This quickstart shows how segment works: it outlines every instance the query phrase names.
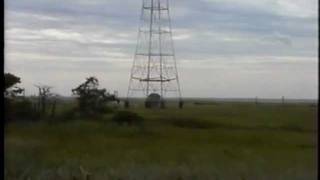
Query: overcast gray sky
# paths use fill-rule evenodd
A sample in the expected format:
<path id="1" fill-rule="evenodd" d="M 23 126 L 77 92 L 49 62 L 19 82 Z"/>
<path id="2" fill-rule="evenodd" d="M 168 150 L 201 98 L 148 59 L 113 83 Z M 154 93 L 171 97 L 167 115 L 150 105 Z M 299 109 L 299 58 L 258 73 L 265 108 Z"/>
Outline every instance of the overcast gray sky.
<path id="1" fill-rule="evenodd" d="M 284 96 L 291 98 L 318 98 L 318 27 L 317 0 L 171 0 L 171 9 L 175 46 L 183 97 L 250 97 L 277 98 Z M 128 85 L 129 73 L 133 59 L 142 0 L 5 0 L 5 71 L 13 73 L 23 78 L 21 86 L 26 88 L 27 94 L 36 94 L 36 89 L 32 84 L 44 84 L 54 86 L 53 91 L 62 95 L 71 95 L 71 89 L 84 81 L 86 77 L 95 76 L 100 80 L 101 86 L 111 91 L 118 90 L 120 96 L 125 96 Z"/>

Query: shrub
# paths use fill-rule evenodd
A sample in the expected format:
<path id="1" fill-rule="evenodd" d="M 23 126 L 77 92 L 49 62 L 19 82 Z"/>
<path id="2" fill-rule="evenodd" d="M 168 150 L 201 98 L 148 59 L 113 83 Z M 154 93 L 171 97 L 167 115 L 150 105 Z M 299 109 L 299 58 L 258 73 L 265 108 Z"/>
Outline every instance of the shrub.
<path id="1" fill-rule="evenodd" d="M 100 119 L 104 116 L 102 115 L 113 112 L 113 109 L 105 105 L 96 110 L 84 111 L 80 111 L 82 110 L 78 107 L 68 108 L 64 110 L 60 113 L 58 114 L 57 118 L 53 118 L 55 119 L 65 121 L 79 119 Z"/>
<path id="2" fill-rule="evenodd" d="M 4 113 L 5 121 L 9 121 L 11 118 L 12 114 L 11 107 L 10 109 L 11 104 L 12 104 L 8 98 L 5 98 L 4 103 Z"/>
<path id="3" fill-rule="evenodd" d="M 58 119 L 65 121 L 70 120 L 71 120 L 75 119 L 77 111 L 76 108 L 71 108 L 73 109 L 64 110 L 66 111 L 61 112 L 61 114 L 59 114 Z"/>
<path id="4" fill-rule="evenodd" d="M 141 116 L 135 113 L 128 111 L 119 111 L 112 117 L 112 121 L 113 121 L 119 125 L 128 124 L 129 126 L 134 125 L 142 125 L 142 124 L 144 120 Z"/>
<path id="5" fill-rule="evenodd" d="M 279 127 L 281 128 L 279 129 L 288 130 L 286 131 L 290 131 L 301 132 L 306 130 L 302 127 L 296 124 L 286 124 Z"/>
<path id="6" fill-rule="evenodd" d="M 96 112 L 102 114 L 112 113 L 113 111 L 114 110 L 110 107 L 106 105 L 103 105 L 101 106 L 97 108 L 96 107 Z"/>
<path id="7" fill-rule="evenodd" d="M 39 116 L 37 112 L 33 109 L 32 103 L 30 100 L 23 98 L 25 99 L 16 100 L 12 100 L 6 99 L 5 104 L 5 110 L 6 120 L 10 120 L 8 119 L 15 120 L 36 120 Z"/>
<path id="8" fill-rule="evenodd" d="M 211 122 L 207 121 L 191 119 L 185 118 L 187 119 L 182 119 L 174 118 L 171 120 L 173 125 L 179 127 L 184 128 L 201 129 L 208 129 L 213 127 L 213 124 Z"/>
<path id="9" fill-rule="evenodd" d="M 13 105 L 15 110 L 15 115 L 16 113 L 17 117 L 30 117 L 30 114 L 31 116 L 33 111 L 32 104 L 29 100 L 23 99 L 25 100 L 15 102 Z"/>
<path id="10" fill-rule="evenodd" d="M 99 82 L 97 78 L 93 77 L 88 77 L 85 82 L 81 84 L 76 88 L 72 89 L 72 93 L 79 97 L 77 97 L 79 108 L 82 112 L 88 112 L 89 114 L 110 112 L 106 105 L 108 102 L 117 101 L 119 104 L 119 99 L 114 94 L 110 94 L 106 89 L 100 89 L 98 88 L 99 84 Z"/>

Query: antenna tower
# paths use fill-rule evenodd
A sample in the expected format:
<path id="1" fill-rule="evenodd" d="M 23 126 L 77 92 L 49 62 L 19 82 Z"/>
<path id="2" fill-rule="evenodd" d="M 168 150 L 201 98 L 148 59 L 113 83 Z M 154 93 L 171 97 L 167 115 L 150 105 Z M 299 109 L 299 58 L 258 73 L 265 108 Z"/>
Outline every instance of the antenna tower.
<path id="1" fill-rule="evenodd" d="M 130 98 L 141 97 L 147 97 L 151 94 L 159 94 L 162 102 L 164 102 L 165 98 L 172 98 L 181 102 L 181 93 L 177 69 L 172 33 L 169 5 L 169 0 L 143 0 L 141 12 L 140 23 L 135 54 L 131 72 L 127 96 L 127 102 Z"/>

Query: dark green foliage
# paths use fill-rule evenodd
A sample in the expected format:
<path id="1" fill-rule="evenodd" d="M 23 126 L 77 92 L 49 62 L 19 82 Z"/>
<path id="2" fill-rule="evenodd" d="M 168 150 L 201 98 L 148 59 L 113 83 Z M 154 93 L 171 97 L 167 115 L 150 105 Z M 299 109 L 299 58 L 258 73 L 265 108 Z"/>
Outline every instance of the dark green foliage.
<path id="1" fill-rule="evenodd" d="M 10 120 L 12 116 L 12 112 L 10 106 L 11 106 L 11 102 L 10 99 L 6 98 L 4 98 L 4 115 L 5 121 L 6 121 Z"/>
<path id="2" fill-rule="evenodd" d="M 119 125 L 128 124 L 129 126 L 134 125 L 142 125 L 143 121 L 144 121 L 143 117 L 142 117 L 137 114 L 133 112 L 127 111 L 119 111 L 113 116 L 112 121 L 116 122 Z"/>
<path id="3" fill-rule="evenodd" d="M 23 100 L 15 102 L 14 105 L 15 112 L 18 117 L 21 118 L 30 118 L 28 119 L 36 118 L 37 114 L 34 110 L 33 110 L 31 101 L 26 99 L 23 99 Z"/>
<path id="4" fill-rule="evenodd" d="M 54 119 L 63 121 L 67 121 L 81 119 L 87 119 L 94 120 L 92 119 L 98 120 L 104 117 L 102 115 L 113 112 L 113 110 L 109 107 L 105 105 L 106 106 L 102 106 L 101 109 L 97 109 L 97 111 L 93 112 L 94 111 L 81 112 L 80 108 L 78 107 L 69 108 L 64 110 L 58 114 L 57 115 Z"/>
<path id="5" fill-rule="evenodd" d="M 211 123 L 212 122 L 202 120 L 192 119 L 185 118 L 183 119 L 174 118 L 171 120 L 173 125 L 179 127 L 184 128 L 201 129 L 208 129 L 213 127 L 215 125 Z"/>
<path id="6" fill-rule="evenodd" d="M 59 114 L 57 119 L 64 121 L 71 120 L 75 119 L 77 114 L 77 112 L 76 108 L 70 108 L 72 109 L 68 109 L 64 111 Z"/>
<path id="7" fill-rule="evenodd" d="M 97 78 L 93 77 L 89 77 L 85 82 L 74 89 L 72 91 L 73 94 L 78 96 L 78 103 L 80 112 L 87 114 L 104 113 L 110 112 L 110 109 L 105 104 L 111 101 L 118 101 L 118 100 L 115 96 L 107 92 L 106 89 L 98 89 L 99 83 Z"/>
<path id="8" fill-rule="evenodd" d="M 4 91 L 5 101 L 5 106 L 4 111 L 5 117 L 5 121 L 17 119 L 22 118 L 26 119 L 35 117 L 34 116 L 34 114 L 32 110 L 32 106 L 31 102 L 24 98 L 22 99 L 17 99 L 18 95 L 23 93 L 24 89 L 21 88 L 16 86 L 16 84 L 21 83 L 20 78 L 14 75 L 9 73 L 5 73 L 4 75 L 5 83 Z"/>
<path id="9" fill-rule="evenodd" d="M 112 113 L 113 111 L 114 110 L 105 104 L 102 105 L 98 107 L 97 107 L 96 111 L 101 114 L 103 114 Z"/>
<path id="10" fill-rule="evenodd" d="M 16 99 L 8 101 L 6 101 L 5 108 L 5 116 L 6 120 L 35 120 L 39 118 L 39 115 L 34 109 L 31 101 L 25 98 L 21 99 Z"/>

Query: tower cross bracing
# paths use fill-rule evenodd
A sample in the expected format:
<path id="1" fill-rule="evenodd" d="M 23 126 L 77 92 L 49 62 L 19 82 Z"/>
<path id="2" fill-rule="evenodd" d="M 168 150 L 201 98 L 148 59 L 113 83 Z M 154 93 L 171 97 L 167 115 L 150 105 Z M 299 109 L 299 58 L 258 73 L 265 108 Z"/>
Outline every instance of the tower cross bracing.
<path id="1" fill-rule="evenodd" d="M 128 99 L 136 97 L 146 97 L 153 93 L 159 94 L 162 100 L 166 98 L 173 98 L 181 100 L 181 93 L 174 47 L 170 15 L 169 0 L 143 0 L 140 19 L 136 49 L 133 63 L 131 71 L 127 97 Z"/>

